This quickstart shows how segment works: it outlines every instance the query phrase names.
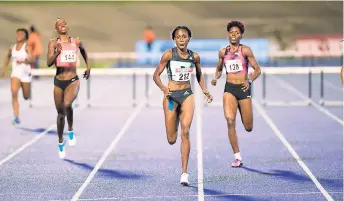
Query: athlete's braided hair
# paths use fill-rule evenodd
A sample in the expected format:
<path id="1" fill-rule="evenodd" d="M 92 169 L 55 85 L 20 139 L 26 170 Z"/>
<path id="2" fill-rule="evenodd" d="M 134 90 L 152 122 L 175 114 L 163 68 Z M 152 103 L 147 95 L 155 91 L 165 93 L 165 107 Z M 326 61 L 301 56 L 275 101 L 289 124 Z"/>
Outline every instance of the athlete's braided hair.
<path id="1" fill-rule="evenodd" d="M 238 27 L 242 35 L 243 33 L 244 35 L 245 29 L 245 27 L 243 23 L 239 21 L 230 21 L 227 25 L 227 32 L 229 32 L 232 27 Z"/>
<path id="2" fill-rule="evenodd" d="M 190 39 L 192 37 L 192 33 L 190 29 L 186 26 L 182 25 L 177 26 L 173 31 L 172 34 L 172 41 L 175 37 L 176 33 L 179 29 L 183 29 L 187 31 Z"/>

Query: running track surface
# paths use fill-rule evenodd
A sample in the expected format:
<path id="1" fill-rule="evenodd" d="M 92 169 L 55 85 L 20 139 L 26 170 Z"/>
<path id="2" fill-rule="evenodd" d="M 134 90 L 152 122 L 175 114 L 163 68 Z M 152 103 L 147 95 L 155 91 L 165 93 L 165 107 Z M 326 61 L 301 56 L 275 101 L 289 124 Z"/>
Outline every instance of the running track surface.
<path id="1" fill-rule="evenodd" d="M 175 145 L 171 146 L 167 143 L 162 107 L 141 107 L 140 102 L 144 102 L 144 77 L 137 77 L 137 99 L 140 105 L 135 108 L 131 107 L 132 93 L 131 76 L 114 77 L 103 76 L 91 78 L 91 108 L 86 107 L 86 82 L 81 80 L 81 87 L 75 111 L 75 130 L 77 134 L 77 147 L 67 147 L 67 155 L 65 160 L 60 160 L 57 153 L 56 116 L 52 96 L 53 78 L 43 78 L 33 83 L 33 109 L 20 97 L 22 126 L 16 127 L 11 126 L 11 111 L 9 81 L 5 79 L 0 80 L 0 140 L 0 200 L 4 201 L 45 200 L 70 200 L 77 193 L 79 200 L 220 200 L 238 200 L 242 201 L 261 200 L 328 200 L 323 195 L 327 193 L 335 200 L 342 200 L 343 194 L 342 149 L 343 143 L 343 107 L 321 107 L 334 116 L 331 117 L 316 106 L 266 107 L 254 106 L 254 130 L 250 133 L 245 132 L 240 120 L 237 116 L 237 131 L 244 164 L 243 168 L 234 169 L 229 166 L 233 160 L 233 154 L 227 136 L 227 130 L 221 105 L 224 82 L 223 76 L 216 87 L 208 86 L 218 107 L 202 107 L 201 129 L 198 134 L 196 127 L 198 123 L 195 115 L 190 134 L 192 145 L 189 164 L 190 187 L 182 187 L 179 182 L 181 172 L 180 151 L 180 137 Z M 303 94 L 307 94 L 307 77 L 303 76 L 270 76 L 267 83 L 267 99 L 272 100 L 304 100 Z M 325 99 L 342 101 L 343 94 L 338 75 L 325 75 Z M 150 105 L 161 105 L 162 95 L 150 78 Z M 254 83 L 254 95 L 255 103 L 259 103 L 261 96 L 261 79 Z M 315 77 L 313 81 L 313 99 L 316 104 L 319 99 L 319 78 Z M 197 147 L 197 134 L 202 136 L 202 153 Z M 315 186 L 314 179 L 322 186 L 324 194 Z M 198 174 L 202 169 L 203 183 L 199 183 Z M 291 153 L 292 148 L 300 158 L 298 162 Z M 203 163 L 199 166 L 197 159 L 201 155 Z M 304 164 L 309 171 L 304 170 L 300 164 Z M 312 181 L 309 172 L 314 176 Z M 284 137 L 287 142 L 280 141 Z"/>

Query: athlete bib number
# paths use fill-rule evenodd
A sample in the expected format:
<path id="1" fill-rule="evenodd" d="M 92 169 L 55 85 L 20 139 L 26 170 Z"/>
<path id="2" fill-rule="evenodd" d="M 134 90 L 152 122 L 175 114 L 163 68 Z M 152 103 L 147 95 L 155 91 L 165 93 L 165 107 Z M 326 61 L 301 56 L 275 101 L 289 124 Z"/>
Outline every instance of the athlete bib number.
<path id="1" fill-rule="evenodd" d="M 190 73 L 179 73 L 178 77 L 179 77 L 178 81 L 189 81 L 190 79 Z"/>
<path id="2" fill-rule="evenodd" d="M 73 51 L 63 51 L 61 54 L 61 62 L 67 63 L 71 63 L 76 62 L 76 53 Z"/>
<path id="3" fill-rule="evenodd" d="M 225 66 L 228 73 L 232 73 L 239 72 L 243 70 L 243 68 L 242 64 L 240 60 L 228 60 L 227 62 L 226 60 Z"/>
<path id="4" fill-rule="evenodd" d="M 191 76 L 190 77 L 191 72 L 192 74 L 193 68 L 181 66 L 180 68 L 176 68 L 175 70 L 175 74 L 176 76 L 175 81 L 186 82 L 184 81 L 189 81 Z"/>
<path id="5" fill-rule="evenodd" d="M 173 81 L 181 82 L 185 82 L 190 81 L 191 77 L 191 75 L 193 72 L 194 67 L 192 62 L 186 61 L 171 61 L 170 64 L 171 76 Z"/>

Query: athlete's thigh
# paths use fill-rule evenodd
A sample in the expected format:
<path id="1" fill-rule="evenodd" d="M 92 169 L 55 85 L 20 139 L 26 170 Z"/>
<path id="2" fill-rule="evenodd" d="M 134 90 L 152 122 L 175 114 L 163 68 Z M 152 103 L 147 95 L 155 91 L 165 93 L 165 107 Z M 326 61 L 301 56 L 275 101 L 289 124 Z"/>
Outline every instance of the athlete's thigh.
<path id="1" fill-rule="evenodd" d="M 68 104 L 72 104 L 73 100 L 74 101 L 78 94 L 79 90 L 80 82 L 79 80 L 76 80 L 73 82 L 65 89 L 64 94 L 64 102 Z"/>
<path id="2" fill-rule="evenodd" d="M 252 104 L 252 100 L 251 98 L 247 98 L 245 99 L 239 100 L 240 113 L 242 121 L 245 126 L 252 126 L 253 122 L 253 117 Z"/>
<path id="3" fill-rule="evenodd" d="M 163 106 L 165 121 L 165 123 L 167 134 L 174 134 L 178 129 L 178 116 L 177 105 L 174 101 L 170 100 L 169 99 L 164 97 L 163 100 Z M 174 105 L 171 105 L 172 104 Z"/>
<path id="4" fill-rule="evenodd" d="M 192 94 L 186 98 L 182 104 L 181 108 L 181 112 L 180 119 L 182 126 L 189 127 L 190 127 L 191 123 L 192 123 L 194 112 L 194 95 Z"/>
<path id="5" fill-rule="evenodd" d="M 29 98 L 31 90 L 30 88 L 31 86 L 32 76 L 31 67 L 28 67 L 22 72 L 21 77 L 21 84 L 23 95 L 25 99 Z"/>
<path id="6" fill-rule="evenodd" d="M 19 78 L 15 77 L 12 77 L 11 80 L 11 90 L 12 94 L 18 93 L 19 90 L 21 86 L 21 82 Z"/>
<path id="7" fill-rule="evenodd" d="M 31 83 L 29 82 L 23 82 L 21 83 L 23 95 L 25 99 L 29 98 L 30 97 L 31 87 Z"/>
<path id="8" fill-rule="evenodd" d="M 233 94 L 229 93 L 224 93 L 223 100 L 224 115 L 227 121 L 234 121 L 236 118 L 238 103 L 238 102 L 236 98 Z"/>
<path id="9" fill-rule="evenodd" d="M 54 85 L 54 99 L 56 110 L 59 111 L 63 109 L 63 105 L 64 101 L 63 103 L 64 91 L 62 89 Z"/>

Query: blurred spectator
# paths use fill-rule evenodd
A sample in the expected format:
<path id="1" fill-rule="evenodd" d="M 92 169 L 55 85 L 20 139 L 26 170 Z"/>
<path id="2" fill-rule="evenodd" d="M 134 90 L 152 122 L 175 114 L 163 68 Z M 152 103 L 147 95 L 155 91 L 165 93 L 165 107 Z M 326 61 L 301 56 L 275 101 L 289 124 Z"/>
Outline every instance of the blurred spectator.
<path id="1" fill-rule="evenodd" d="M 41 55 L 42 57 L 43 50 L 41 37 L 37 30 L 36 29 L 32 24 L 30 27 L 30 32 L 28 42 L 29 45 L 31 45 L 33 53 L 33 57 L 35 57 L 35 63 L 36 64 L 32 65 L 32 68 L 38 69 L 39 67 L 39 59 Z M 33 78 L 37 78 L 39 77 L 35 77 Z"/>
<path id="2" fill-rule="evenodd" d="M 319 43 L 318 47 L 321 52 L 326 52 L 330 51 L 330 48 L 328 42 L 325 38 L 320 38 L 320 45 Z"/>
<path id="3" fill-rule="evenodd" d="M 144 31 L 144 39 L 147 44 L 148 53 L 149 52 L 151 52 L 152 46 L 153 41 L 154 43 L 155 38 L 155 34 L 151 26 L 147 26 L 145 30 Z"/>
<path id="4" fill-rule="evenodd" d="M 152 50 L 152 45 L 155 39 L 155 34 L 151 26 L 147 26 L 144 31 L 144 39 L 147 45 L 147 52 L 151 52 Z M 147 64 L 151 64 L 152 62 L 152 58 L 148 56 L 146 61 Z M 151 56 L 152 55 L 148 54 L 149 55 Z"/>

